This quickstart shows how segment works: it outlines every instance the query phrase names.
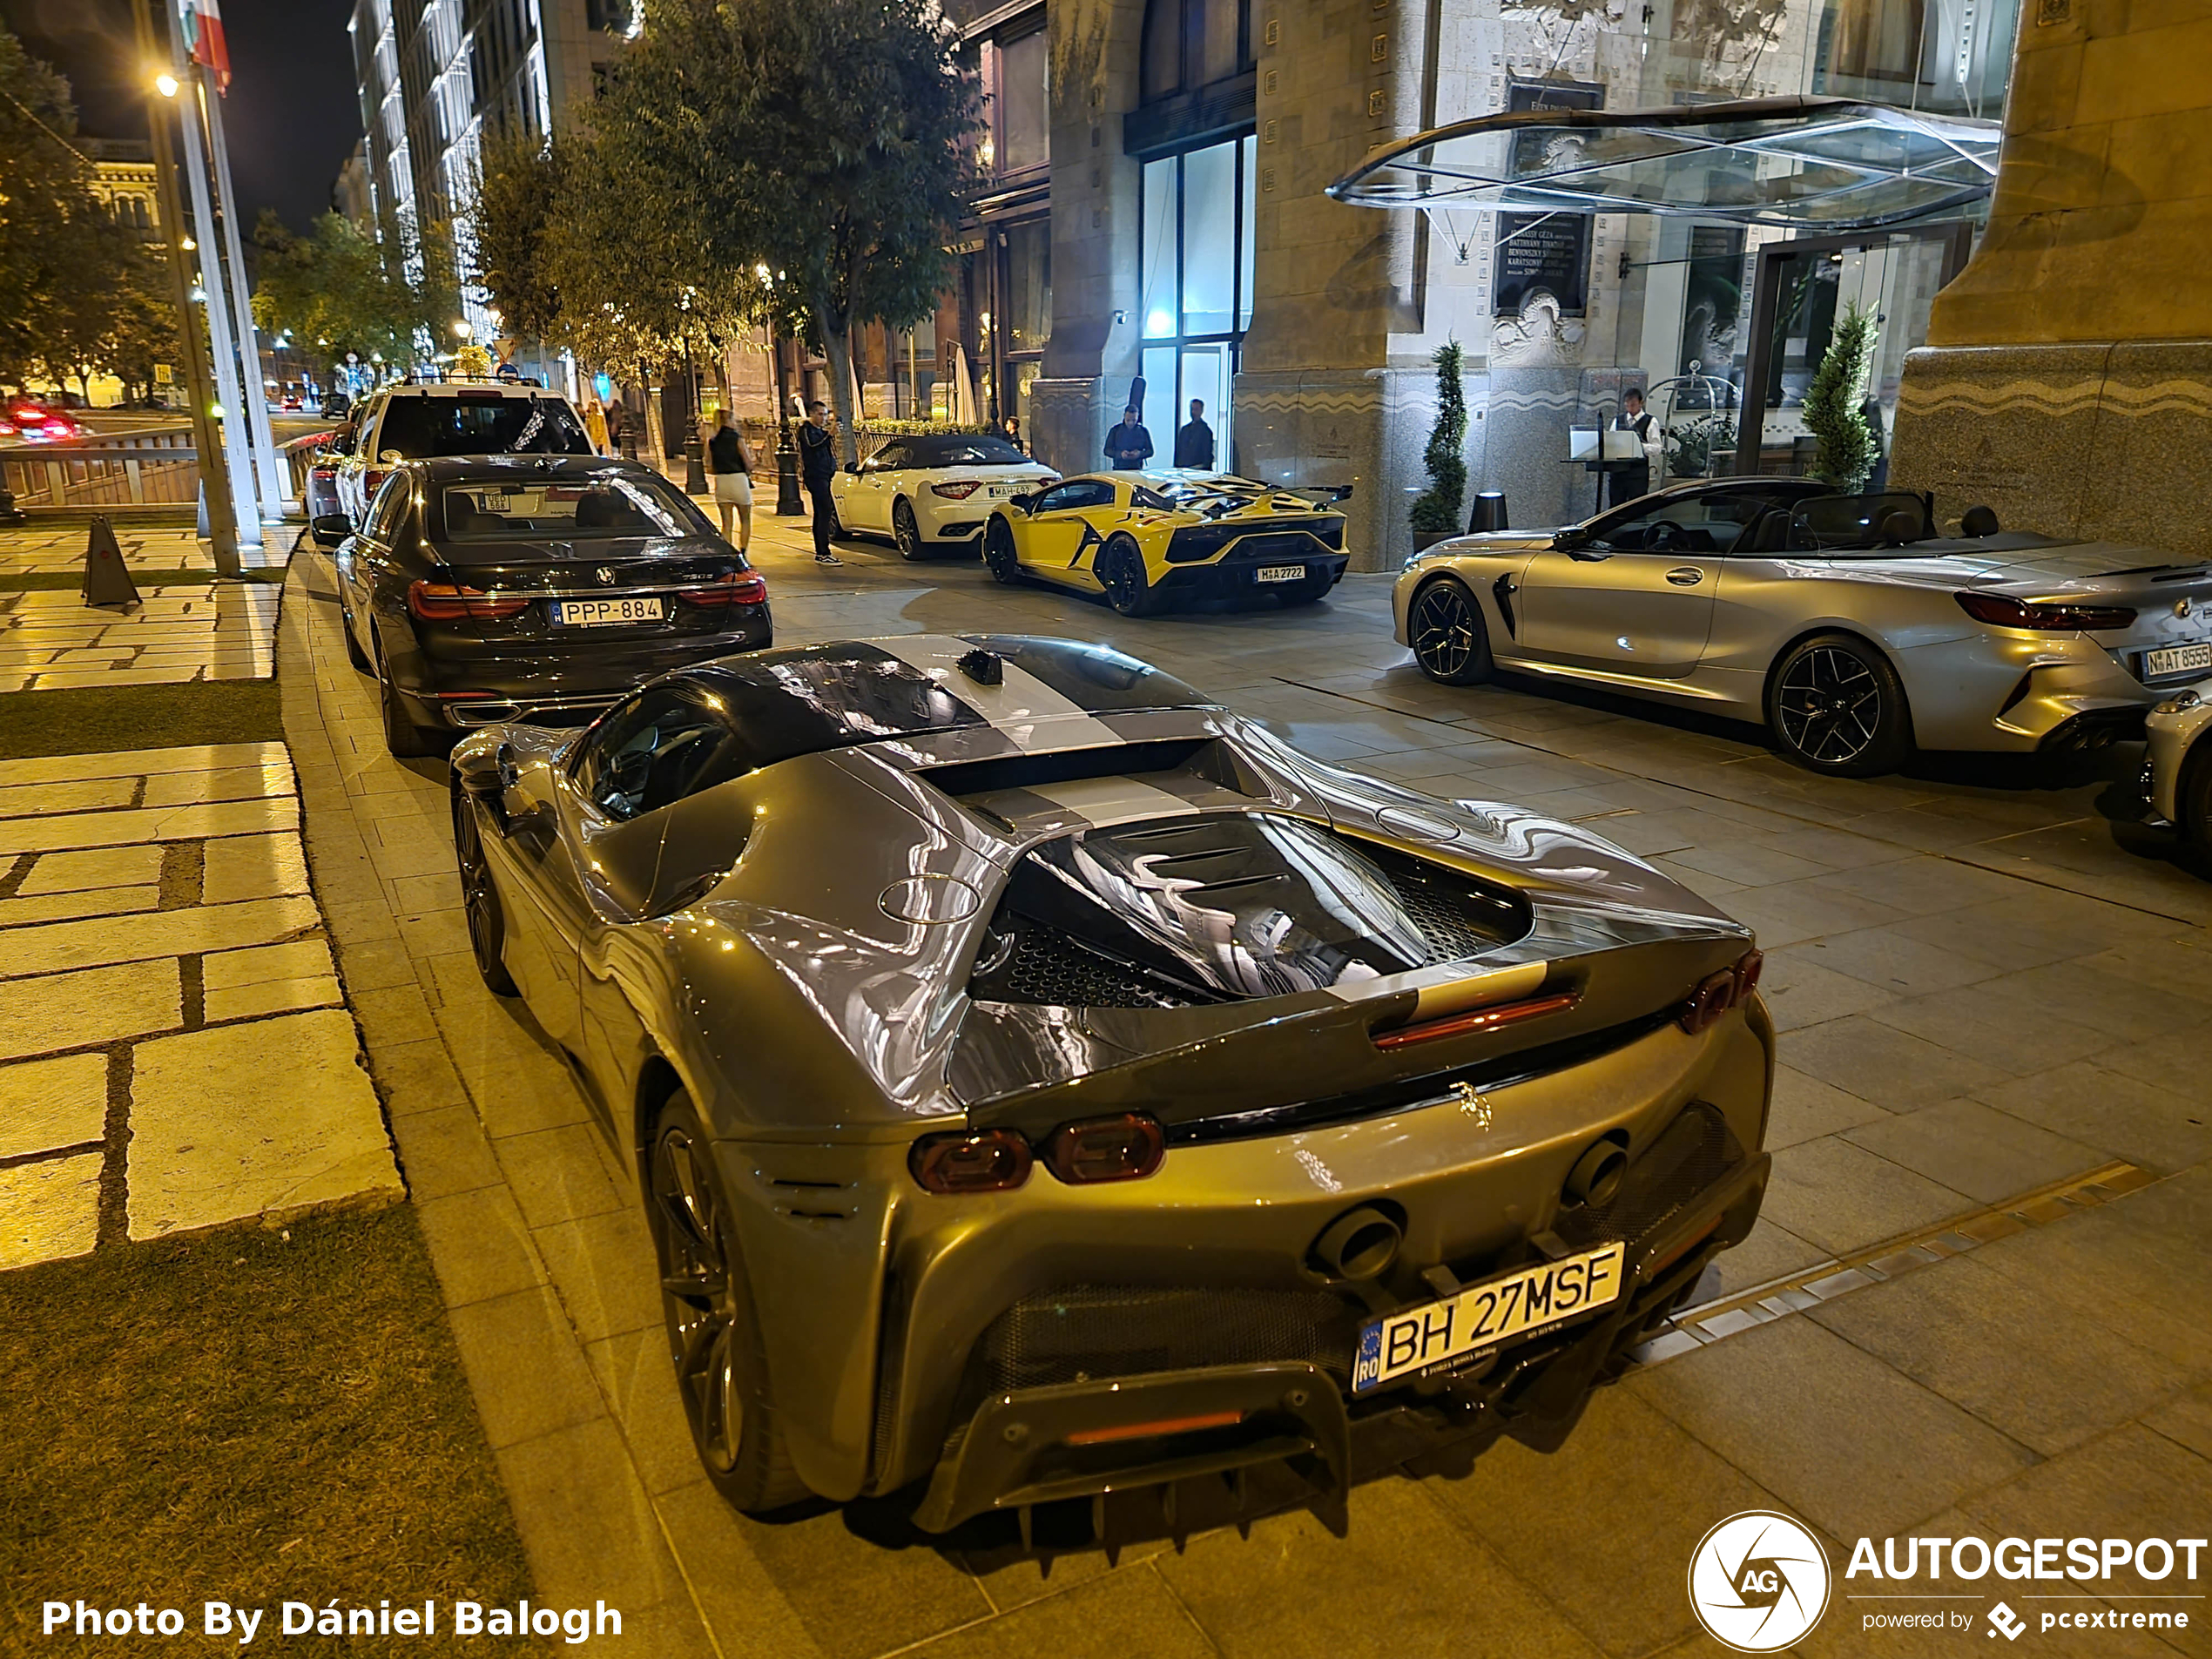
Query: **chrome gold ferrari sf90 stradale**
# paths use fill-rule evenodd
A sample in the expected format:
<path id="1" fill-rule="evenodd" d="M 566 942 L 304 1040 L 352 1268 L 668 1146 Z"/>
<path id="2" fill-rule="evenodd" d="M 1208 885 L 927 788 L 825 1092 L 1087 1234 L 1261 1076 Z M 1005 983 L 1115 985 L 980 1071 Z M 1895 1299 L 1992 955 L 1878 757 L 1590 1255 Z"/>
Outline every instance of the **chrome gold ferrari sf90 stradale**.
<path id="1" fill-rule="evenodd" d="M 488 981 L 520 995 L 571 1061 L 637 1170 L 658 1251 L 678 1384 L 705 1467 L 740 1507 L 912 1489 L 920 1525 L 941 1530 L 981 1513 L 1251 1468 L 1333 1504 L 1358 1467 L 1401 1461 L 1423 1436 L 1556 1444 L 1598 1383 L 1752 1224 L 1763 1196 L 1772 1040 L 1750 934 L 1656 871 L 1575 826 L 1490 801 L 1442 802 L 1312 761 L 1166 675 L 1106 649 L 1035 638 L 909 637 L 738 656 L 663 677 L 578 734 L 509 725 L 474 733 L 455 751 L 453 808 L 472 941 Z"/>

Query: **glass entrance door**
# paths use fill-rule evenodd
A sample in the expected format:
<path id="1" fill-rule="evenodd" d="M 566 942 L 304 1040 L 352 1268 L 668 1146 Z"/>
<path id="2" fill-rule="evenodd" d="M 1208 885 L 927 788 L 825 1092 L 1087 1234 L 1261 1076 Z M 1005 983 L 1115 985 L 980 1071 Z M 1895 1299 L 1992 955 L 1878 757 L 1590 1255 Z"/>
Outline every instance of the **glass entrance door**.
<path id="1" fill-rule="evenodd" d="M 1954 220 L 1912 231 L 1770 242 L 1758 251 L 1741 427 L 1735 460 L 1737 473 L 1802 475 L 1816 471 L 1819 443 L 1804 422 L 1804 399 L 1834 340 L 1838 323 L 1856 310 L 1874 320 L 1877 333 L 1865 391 L 1865 413 L 1875 429 L 1877 462 L 1870 488 L 1883 482 L 1905 354 L 1925 341 L 1933 297 L 1964 264 L 1973 239 L 1969 224 Z"/>

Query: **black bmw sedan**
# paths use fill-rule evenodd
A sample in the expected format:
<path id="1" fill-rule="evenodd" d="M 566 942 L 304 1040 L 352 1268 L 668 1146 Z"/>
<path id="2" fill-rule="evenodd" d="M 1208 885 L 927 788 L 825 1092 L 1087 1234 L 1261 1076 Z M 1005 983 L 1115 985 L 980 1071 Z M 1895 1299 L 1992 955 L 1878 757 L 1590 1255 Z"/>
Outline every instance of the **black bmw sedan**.
<path id="1" fill-rule="evenodd" d="M 770 645 L 772 630 L 765 581 L 681 492 L 644 465 L 593 456 L 505 455 L 401 462 L 335 550 L 347 652 L 355 667 L 377 678 L 388 748 L 401 757 L 441 752 L 456 732 L 496 721 L 579 725 L 642 682 L 684 664 Z"/>

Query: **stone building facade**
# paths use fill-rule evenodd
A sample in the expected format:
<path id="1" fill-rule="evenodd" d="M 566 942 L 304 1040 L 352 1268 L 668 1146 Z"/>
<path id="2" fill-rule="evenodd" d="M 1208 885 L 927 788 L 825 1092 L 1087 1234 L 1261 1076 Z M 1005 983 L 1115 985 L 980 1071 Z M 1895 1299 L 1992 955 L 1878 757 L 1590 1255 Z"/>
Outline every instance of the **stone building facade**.
<path id="1" fill-rule="evenodd" d="M 1053 320 L 1028 425 L 1036 454 L 1065 470 L 1100 466 L 1104 435 L 1143 375 L 1145 421 L 1163 458 L 1194 383 L 1204 388 L 1224 466 L 1283 484 L 1352 486 L 1351 543 L 1359 568 L 1394 567 L 1412 548 L 1406 509 L 1426 482 L 1420 459 L 1434 415 L 1434 349 L 1454 338 L 1464 347 L 1470 489 L 1501 489 L 1514 524 L 1562 523 L 1593 509 L 1595 478 L 1568 460 L 1570 428 L 1606 422 L 1624 388 L 1737 372 L 1757 249 L 1786 233 L 1638 215 L 1556 215 L 1549 229 L 1488 211 L 1419 214 L 1339 205 L 1325 191 L 1378 146 L 1486 112 L 1541 107 L 1648 108 L 1791 92 L 1825 92 L 1989 117 L 2001 109 L 2015 13 L 2006 0 L 1054 0 L 1050 10 Z M 1230 234 L 1233 314 L 1222 313 L 1216 271 L 1192 268 L 1193 239 L 1216 250 Z M 1924 320 L 1934 282 L 1891 280 L 1900 308 Z M 1547 241 L 1546 281 L 1520 280 L 1531 236 Z M 1891 386 L 1918 327 L 1909 314 L 1893 333 Z M 1181 75 L 1162 73 L 1170 40 L 1180 46 Z M 1171 237 L 1180 282 L 1161 278 Z M 1194 168 L 1204 174 L 1201 210 L 1192 212 Z"/>
<path id="2" fill-rule="evenodd" d="M 2212 11 L 2201 3 L 2159 5 L 2128 0 L 2040 0 L 2022 26 L 1990 226 L 1973 261 L 1936 301 L 1926 347 L 1910 358 L 1899 404 L 1894 481 L 1935 490 L 1943 513 L 1986 502 L 2009 527 L 2140 543 L 2202 556 L 2210 550 L 2201 482 L 2212 468 L 2212 287 L 2203 267 L 2212 246 L 2212 179 L 2203 162 L 2212 112 Z"/>

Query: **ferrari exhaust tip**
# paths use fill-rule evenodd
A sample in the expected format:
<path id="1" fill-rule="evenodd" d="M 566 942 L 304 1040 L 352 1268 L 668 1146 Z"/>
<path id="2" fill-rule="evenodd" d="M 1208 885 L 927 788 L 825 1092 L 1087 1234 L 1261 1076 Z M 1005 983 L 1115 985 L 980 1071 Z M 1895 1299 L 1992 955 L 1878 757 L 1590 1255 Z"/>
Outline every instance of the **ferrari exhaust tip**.
<path id="1" fill-rule="evenodd" d="M 1617 1193 L 1628 1167 L 1627 1151 L 1618 1140 L 1607 1136 L 1588 1146 L 1570 1170 L 1562 1190 L 1562 1200 L 1569 1208 L 1586 1204 L 1604 1207 Z"/>
<path id="2" fill-rule="evenodd" d="M 1340 1282 L 1358 1283 L 1378 1278 L 1395 1262 L 1403 1241 L 1403 1225 L 1398 1218 L 1373 1205 L 1360 1205 L 1341 1216 L 1323 1231 L 1311 1248 L 1312 1258 L 1326 1277 Z"/>

